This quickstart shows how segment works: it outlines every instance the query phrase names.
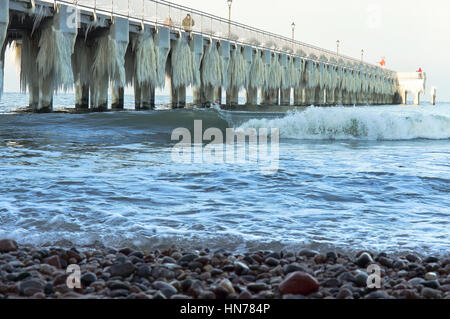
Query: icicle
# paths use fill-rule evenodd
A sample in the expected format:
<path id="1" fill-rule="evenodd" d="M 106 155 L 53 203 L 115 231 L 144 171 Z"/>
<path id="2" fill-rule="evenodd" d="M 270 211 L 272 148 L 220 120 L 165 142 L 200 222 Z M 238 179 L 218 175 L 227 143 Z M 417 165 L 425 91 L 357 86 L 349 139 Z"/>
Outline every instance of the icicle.
<path id="1" fill-rule="evenodd" d="M 157 33 L 155 37 L 155 52 L 157 60 L 157 88 L 163 88 L 165 87 L 166 79 L 166 64 L 170 50 L 170 39 L 168 42 L 168 47 L 164 47 L 160 45 L 159 44 L 159 33 Z"/>
<path id="2" fill-rule="evenodd" d="M 10 14 L 6 13 L 6 20 L 8 20 L 4 22 L 0 22 L 0 100 L 1 100 L 3 92 L 4 84 L 3 85 L 4 79 L 4 71 L 5 51 L 6 45 L 5 41 L 6 39 L 7 29 L 9 22 L 9 15 Z"/>
<path id="3" fill-rule="evenodd" d="M 33 83 L 37 84 L 38 80 L 38 73 L 35 59 L 37 55 L 38 51 L 38 46 L 35 40 L 31 38 L 29 34 L 22 34 L 22 39 L 21 43 L 17 42 L 16 41 L 13 47 L 14 51 L 14 59 L 16 63 L 20 69 L 20 89 L 22 93 L 26 93 L 28 87 L 31 91 L 32 82 Z"/>
<path id="4" fill-rule="evenodd" d="M 175 89 L 183 87 L 188 87 L 194 83 L 193 64 L 193 57 L 189 46 L 185 38 L 180 37 L 176 42 L 175 46 L 172 50 L 171 62 L 172 68 L 172 82 Z"/>
<path id="5" fill-rule="evenodd" d="M 318 67 L 319 69 L 319 87 L 322 91 L 326 86 L 326 80 L 327 80 L 325 72 L 325 64 L 322 62 L 320 62 Z"/>
<path id="6" fill-rule="evenodd" d="M 254 89 L 263 88 L 266 81 L 266 67 L 259 52 L 257 52 L 253 57 L 252 64 L 250 70 L 248 87 L 252 89 Z"/>
<path id="7" fill-rule="evenodd" d="M 281 87 L 282 73 L 282 68 L 280 63 L 277 57 L 272 57 L 269 72 L 267 79 L 267 87 L 270 89 L 278 89 Z"/>
<path id="8" fill-rule="evenodd" d="M 246 63 L 244 58 L 239 47 L 233 51 L 230 63 L 228 69 L 228 88 L 236 88 L 238 91 L 245 87 L 246 83 Z"/>
<path id="9" fill-rule="evenodd" d="M 134 62 L 134 78 L 137 84 L 140 86 L 148 85 L 152 88 L 156 88 L 158 85 L 157 62 L 158 63 L 155 45 L 154 42 L 153 37 L 150 33 L 146 33 L 142 32 L 132 39 L 133 61 L 128 62 Z"/>
<path id="10" fill-rule="evenodd" d="M 134 86 L 134 82 L 136 77 L 135 66 L 136 62 L 134 48 L 136 44 L 136 37 L 139 35 L 131 34 L 130 35 L 130 44 L 127 49 L 127 51 L 125 55 L 125 62 L 124 66 L 125 68 L 126 86 Z M 155 71 L 156 73 L 156 69 L 155 67 Z"/>
<path id="11" fill-rule="evenodd" d="M 49 79 L 53 82 L 53 86 L 56 90 L 61 89 L 68 90 L 73 84 L 73 75 L 71 65 L 71 58 L 74 48 L 76 34 L 69 33 L 69 34 L 64 33 L 57 29 L 51 24 L 47 24 L 42 27 L 40 40 L 39 43 L 39 52 L 37 58 L 38 69 L 40 76 L 44 81 Z"/>
<path id="12" fill-rule="evenodd" d="M 97 108 L 106 107 L 108 86 L 109 82 L 116 87 L 124 87 L 126 83 L 125 68 L 125 56 L 128 44 L 128 42 L 121 41 L 117 41 L 112 37 L 108 31 L 97 40 L 94 50 L 94 54 L 92 68 L 92 79 L 91 86 L 93 94 L 92 95 L 92 107 Z"/>
<path id="13" fill-rule="evenodd" d="M 90 53 L 88 48 L 83 38 L 77 38 L 75 43 L 74 52 L 72 56 L 72 67 L 74 79 L 74 82 L 78 82 L 82 85 L 89 85 L 90 77 L 90 63 L 89 59 L 90 57 Z"/>
<path id="14" fill-rule="evenodd" d="M 205 86 L 210 86 L 214 88 L 219 87 L 222 82 L 222 70 L 220 61 L 221 61 L 215 42 L 211 41 L 204 55 L 201 67 L 201 71 L 202 83 Z"/>
<path id="15" fill-rule="evenodd" d="M 190 46 L 192 57 L 193 79 L 193 84 L 192 82 L 193 87 L 198 88 L 202 87 L 201 86 L 201 63 L 203 56 L 204 52 L 203 43 L 203 38 L 201 38 L 201 43 L 202 44 L 197 47 L 196 46 L 196 39 L 194 35 L 191 41 Z"/>
<path id="16" fill-rule="evenodd" d="M 50 8 L 45 6 L 39 5 L 38 7 L 32 6 L 29 10 L 28 14 L 34 17 L 33 25 L 31 33 L 31 36 L 33 36 L 35 31 L 37 30 L 41 23 L 44 18 L 52 15 L 50 11 Z"/>

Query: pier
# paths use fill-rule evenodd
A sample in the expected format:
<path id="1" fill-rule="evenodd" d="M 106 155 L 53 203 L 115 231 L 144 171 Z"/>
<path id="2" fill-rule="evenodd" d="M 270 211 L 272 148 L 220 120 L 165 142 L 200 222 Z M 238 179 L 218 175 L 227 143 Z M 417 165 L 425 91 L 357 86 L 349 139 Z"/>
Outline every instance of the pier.
<path id="1" fill-rule="evenodd" d="M 0 0 L 0 69 L 2 82 L 6 46 L 11 44 L 20 67 L 21 90 L 30 94 L 30 106 L 34 112 L 51 112 L 53 108 L 53 95 L 60 91 L 74 89 L 76 108 L 81 110 L 106 111 L 110 103 L 112 109 L 119 110 L 124 108 L 124 87 L 134 87 L 136 111 L 155 108 L 155 90 L 170 85 L 172 109 L 186 107 L 186 88 L 193 87 L 195 106 L 206 107 L 221 103 L 224 94 L 227 108 L 238 105 L 239 92 L 245 92 L 247 105 L 291 105 L 300 106 L 367 105 L 398 104 L 405 101 L 406 91 L 399 83 L 398 73 L 366 62 L 202 12 L 164 1 L 142 0 L 91 0 L 57 1 L 35 0 Z"/>

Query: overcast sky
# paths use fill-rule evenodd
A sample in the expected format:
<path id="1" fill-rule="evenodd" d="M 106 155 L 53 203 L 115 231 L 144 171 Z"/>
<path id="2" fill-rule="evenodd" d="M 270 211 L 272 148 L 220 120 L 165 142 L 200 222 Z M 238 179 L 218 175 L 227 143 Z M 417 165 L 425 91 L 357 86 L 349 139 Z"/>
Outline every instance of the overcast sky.
<path id="1" fill-rule="evenodd" d="M 301 1 L 296 0 L 233 0 L 232 11 L 232 19 L 255 27 L 291 37 L 291 23 L 296 22 L 296 39 L 308 43 L 332 50 L 336 50 L 336 40 L 341 40 L 340 53 L 359 58 L 363 48 L 365 52 L 365 61 L 375 63 L 385 56 L 388 68 L 398 71 L 414 71 L 421 67 L 427 74 L 427 100 L 430 86 L 435 85 L 438 89 L 438 100 L 450 101 L 450 64 L 448 60 L 450 53 L 450 1 L 438 0 L 328 0 Z M 228 8 L 226 0 L 174 0 L 173 2 L 228 18 Z M 18 80 L 16 68 L 12 64 L 12 60 L 9 55 L 6 65 L 5 91 L 18 91 Z"/>

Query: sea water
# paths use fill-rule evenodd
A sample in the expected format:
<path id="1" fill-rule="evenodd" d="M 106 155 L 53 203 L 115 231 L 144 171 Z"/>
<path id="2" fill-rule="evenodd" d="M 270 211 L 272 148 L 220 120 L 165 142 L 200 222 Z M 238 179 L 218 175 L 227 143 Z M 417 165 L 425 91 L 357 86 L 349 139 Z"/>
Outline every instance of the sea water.
<path id="1" fill-rule="evenodd" d="M 29 101 L 26 95 L 5 93 L 0 106 L 0 238 L 9 237 L 25 244 L 132 246 L 147 248 L 178 245 L 184 248 L 222 248 L 235 251 L 259 249 L 294 249 L 306 247 L 352 251 L 364 249 L 399 252 L 414 250 L 420 253 L 444 254 L 450 252 L 450 104 L 414 106 L 315 107 L 288 109 L 280 107 L 260 108 L 241 107 L 235 111 L 212 109 L 161 110 L 140 112 L 133 111 L 74 114 L 63 113 L 39 114 L 15 112 Z M 193 130 L 195 120 L 202 120 L 204 130 L 213 126 L 223 131 L 227 128 L 280 128 L 279 168 L 276 174 L 263 174 L 256 165 L 228 163 L 174 163 L 171 156 L 176 141 L 170 140 L 174 128 L 184 127 Z M 54 102 L 56 110 L 75 105 L 73 95 L 57 95 Z M 126 106 L 131 109 L 133 105 L 133 96 L 126 96 Z M 169 97 L 158 97 L 157 104 L 169 103 Z"/>

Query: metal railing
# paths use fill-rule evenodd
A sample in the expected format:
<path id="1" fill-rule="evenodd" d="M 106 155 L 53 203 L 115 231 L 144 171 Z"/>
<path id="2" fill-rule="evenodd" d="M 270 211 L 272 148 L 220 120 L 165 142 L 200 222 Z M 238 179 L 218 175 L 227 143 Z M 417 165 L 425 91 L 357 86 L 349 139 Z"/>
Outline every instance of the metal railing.
<path id="1" fill-rule="evenodd" d="M 278 52 L 335 65 L 341 65 L 349 69 L 361 70 L 368 73 L 377 74 L 393 77 L 396 73 L 392 70 L 384 69 L 377 65 L 372 64 L 322 48 L 259 29 L 204 12 L 162 0 L 41 0 L 47 2 L 56 2 L 76 6 L 84 10 L 90 10 L 102 14 L 120 17 L 150 25 L 168 27 L 173 30 L 186 31 L 183 22 L 188 13 L 194 22 L 189 31 L 208 37 L 224 40 L 243 45 L 250 45 L 256 48 L 272 50 Z"/>

